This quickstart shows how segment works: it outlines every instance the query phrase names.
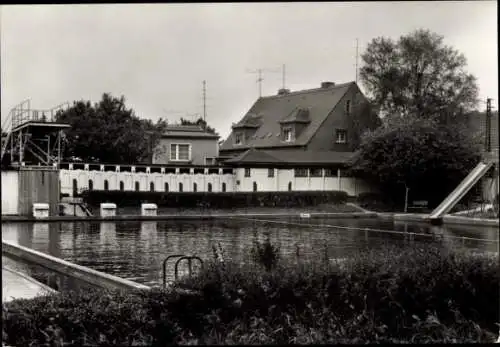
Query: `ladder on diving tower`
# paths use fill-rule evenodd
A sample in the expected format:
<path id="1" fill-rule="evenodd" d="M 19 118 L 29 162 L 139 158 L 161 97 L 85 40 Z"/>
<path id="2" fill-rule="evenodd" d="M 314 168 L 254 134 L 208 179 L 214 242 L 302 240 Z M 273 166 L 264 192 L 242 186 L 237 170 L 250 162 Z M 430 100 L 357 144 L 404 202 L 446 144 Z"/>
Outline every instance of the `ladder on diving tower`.
<path id="1" fill-rule="evenodd" d="M 9 113 L 7 117 L 2 123 L 2 144 L 1 159 L 2 165 L 8 160 L 10 166 L 26 166 L 26 164 L 41 167 L 51 167 L 56 166 L 60 163 L 61 155 L 61 147 L 62 131 L 70 127 L 69 124 L 58 123 L 56 117 L 59 111 L 65 110 L 70 104 L 65 103 L 48 110 L 43 110 L 31 109 L 30 100 L 26 100 L 14 107 Z"/>

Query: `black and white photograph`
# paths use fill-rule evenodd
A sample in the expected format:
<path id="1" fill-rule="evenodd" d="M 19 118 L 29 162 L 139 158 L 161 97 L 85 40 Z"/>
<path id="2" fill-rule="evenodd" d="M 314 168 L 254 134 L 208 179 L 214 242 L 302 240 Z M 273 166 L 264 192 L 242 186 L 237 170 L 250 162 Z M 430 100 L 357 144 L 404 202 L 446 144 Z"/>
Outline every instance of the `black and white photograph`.
<path id="1" fill-rule="evenodd" d="M 82 346 L 420 344 L 500 343 L 498 63 L 498 2 L 491 0 L 465 1 L 231 2 L 0 4 L 2 311 L 2 346 Z"/>

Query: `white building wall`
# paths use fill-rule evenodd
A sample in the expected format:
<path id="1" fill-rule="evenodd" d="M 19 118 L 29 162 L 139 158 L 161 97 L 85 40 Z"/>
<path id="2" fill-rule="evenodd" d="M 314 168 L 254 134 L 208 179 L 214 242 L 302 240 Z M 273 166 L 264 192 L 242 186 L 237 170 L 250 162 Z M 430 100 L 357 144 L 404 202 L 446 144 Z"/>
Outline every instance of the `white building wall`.
<path id="1" fill-rule="evenodd" d="M 165 183 L 168 183 L 168 190 L 172 192 L 179 192 L 179 183 L 183 183 L 183 192 L 193 192 L 193 183 L 197 183 L 197 191 L 202 192 L 208 191 L 208 184 L 212 183 L 212 192 L 223 192 L 222 185 L 226 183 L 226 192 L 236 191 L 243 192 L 253 192 L 253 183 L 257 183 L 257 191 L 288 191 L 288 184 L 292 182 L 292 191 L 331 191 L 338 190 L 347 192 L 351 196 L 356 196 L 361 193 L 375 190 L 359 179 L 348 177 L 341 177 L 339 182 L 338 177 L 294 177 L 294 169 L 275 169 L 274 177 L 268 177 L 268 168 L 252 168 L 250 177 L 245 177 L 245 168 L 236 168 L 233 174 L 190 174 L 170 173 L 166 174 L 152 173 L 115 172 L 109 171 L 68 170 L 64 169 L 60 170 L 61 188 L 61 193 L 72 195 L 73 190 L 72 185 L 73 179 L 77 180 L 78 192 L 88 188 L 89 179 L 93 181 L 93 189 L 104 190 L 104 181 L 108 180 L 110 190 L 120 190 L 120 181 L 124 182 L 124 191 L 135 191 L 135 182 L 140 182 L 140 191 L 150 191 L 150 182 L 154 182 L 154 191 L 165 192 Z"/>
<path id="2" fill-rule="evenodd" d="M 2 215 L 19 215 L 19 180 L 18 171 L 1 171 L 1 185 L 2 207 Z"/>

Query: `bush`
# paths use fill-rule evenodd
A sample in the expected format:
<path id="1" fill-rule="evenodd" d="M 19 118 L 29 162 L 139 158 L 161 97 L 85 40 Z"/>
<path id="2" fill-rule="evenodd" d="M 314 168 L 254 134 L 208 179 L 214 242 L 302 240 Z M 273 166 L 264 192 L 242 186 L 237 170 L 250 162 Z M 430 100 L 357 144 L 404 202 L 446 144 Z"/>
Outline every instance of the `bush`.
<path id="1" fill-rule="evenodd" d="M 345 203 L 348 197 L 346 192 L 340 191 L 317 192 L 319 191 L 285 192 L 219 192 L 215 193 L 201 192 L 166 192 L 126 191 L 103 191 L 93 190 L 83 192 L 82 197 L 86 204 L 98 206 L 101 202 L 112 202 L 121 207 L 134 206 L 144 202 L 155 203 L 160 207 L 171 207 L 194 208 L 198 207 L 227 209 L 234 208 L 257 207 L 263 206 L 268 207 L 286 207 L 290 208 L 295 207 L 314 206 L 327 203 Z"/>
<path id="2" fill-rule="evenodd" d="M 270 241 L 270 235 L 268 234 L 264 242 L 254 241 L 254 245 L 252 249 L 251 248 L 251 253 L 255 262 L 260 265 L 263 266 L 266 271 L 269 271 L 275 268 L 278 263 L 280 255 L 280 248 L 273 245 Z"/>
<path id="3" fill-rule="evenodd" d="M 342 265 L 317 266 L 313 263 L 279 263 L 271 271 L 263 272 L 248 265 L 233 264 L 229 261 L 208 263 L 199 276 L 178 283 L 196 290 L 196 294 L 171 290 L 167 291 L 154 289 L 147 292 L 122 293 L 118 292 L 86 292 L 47 296 L 31 300 L 20 300 L 4 304 L 3 317 L 3 334 L 5 343 L 11 345 L 42 345 L 59 341 L 86 344 L 140 345 L 197 344 L 384 343 L 463 343 L 494 342 L 498 330 L 499 278 L 497 258 L 475 257 L 467 253 L 446 251 L 441 248 L 427 245 L 407 249 L 388 247 L 382 251 L 367 250 L 355 254 L 352 259 Z"/>
<path id="4" fill-rule="evenodd" d="M 357 204 L 366 209 L 375 211 L 380 212 L 394 212 L 403 208 L 398 206 L 394 203 L 388 198 L 382 194 L 378 193 L 366 192 L 368 193 L 360 193 L 357 198 L 356 201 Z"/>

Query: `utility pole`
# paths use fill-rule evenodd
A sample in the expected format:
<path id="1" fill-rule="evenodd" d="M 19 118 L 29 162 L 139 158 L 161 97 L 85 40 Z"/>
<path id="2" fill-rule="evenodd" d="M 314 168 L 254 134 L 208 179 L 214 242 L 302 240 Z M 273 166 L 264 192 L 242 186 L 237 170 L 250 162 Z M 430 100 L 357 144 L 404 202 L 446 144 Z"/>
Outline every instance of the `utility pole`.
<path id="1" fill-rule="evenodd" d="M 487 153 L 491 152 L 491 103 L 492 99 L 491 98 L 487 98 L 486 107 L 486 151 Z"/>
<path id="2" fill-rule="evenodd" d="M 259 99 L 262 95 L 262 84 L 263 78 L 262 73 L 265 72 L 275 73 L 280 72 L 279 70 L 275 69 L 268 69 L 260 68 L 256 70 L 247 70 L 247 73 L 254 73 L 258 74 L 258 77 L 256 81 L 259 85 Z M 284 70 L 280 71 L 283 72 L 283 71 Z"/>

